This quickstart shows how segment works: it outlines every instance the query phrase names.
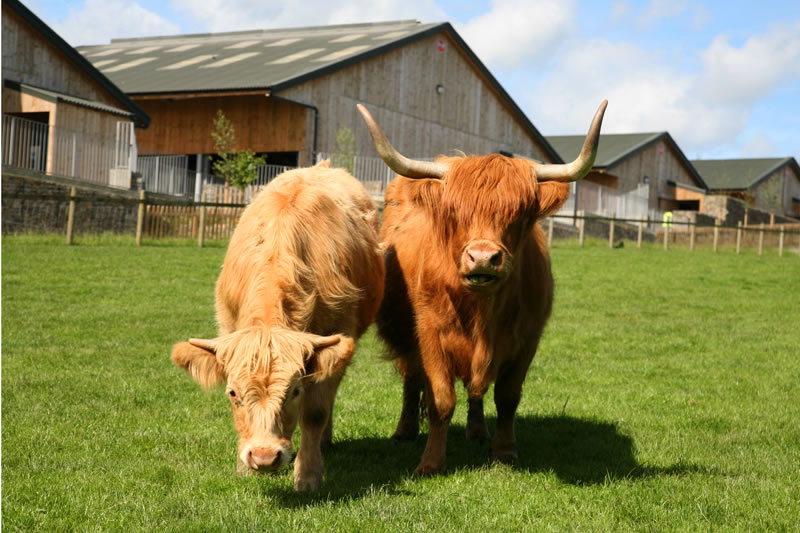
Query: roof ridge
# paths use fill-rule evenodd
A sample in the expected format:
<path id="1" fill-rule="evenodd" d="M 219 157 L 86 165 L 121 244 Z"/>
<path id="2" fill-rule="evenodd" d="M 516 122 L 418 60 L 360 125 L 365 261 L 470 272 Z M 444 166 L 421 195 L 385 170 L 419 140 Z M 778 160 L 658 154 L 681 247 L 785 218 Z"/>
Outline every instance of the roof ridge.
<path id="1" fill-rule="evenodd" d="M 242 30 L 223 32 L 215 32 L 180 34 L 139 37 L 119 38 L 112 38 L 109 44 L 139 43 L 149 41 L 163 41 L 199 38 L 230 37 L 256 35 L 278 34 L 283 32 L 290 33 L 312 30 L 328 33 L 349 29 L 398 25 L 408 26 L 415 25 L 426 25 L 434 23 L 424 23 L 415 19 L 395 20 L 376 22 L 330 25 L 325 25 L 294 27 L 283 27 Z M 83 45 L 86 46 L 108 46 L 108 44 L 99 44 L 97 45 Z"/>

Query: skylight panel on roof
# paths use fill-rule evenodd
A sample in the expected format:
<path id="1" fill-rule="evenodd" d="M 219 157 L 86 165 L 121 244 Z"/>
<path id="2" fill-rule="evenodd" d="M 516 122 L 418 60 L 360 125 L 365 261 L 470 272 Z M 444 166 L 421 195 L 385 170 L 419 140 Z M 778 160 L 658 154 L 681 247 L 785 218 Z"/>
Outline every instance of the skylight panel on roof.
<path id="1" fill-rule="evenodd" d="M 373 40 L 384 40 L 393 39 L 407 34 L 410 32 L 407 30 L 396 31 L 392 32 L 379 36 L 374 37 Z"/>
<path id="2" fill-rule="evenodd" d="M 121 51 L 120 49 L 108 49 L 95 53 L 87 54 L 87 57 L 101 57 L 111 55 Z"/>
<path id="3" fill-rule="evenodd" d="M 199 63 L 216 57 L 213 55 L 200 55 L 192 58 L 177 62 L 167 66 L 162 67 L 156 70 L 175 70 Z"/>
<path id="4" fill-rule="evenodd" d="M 94 63 L 92 64 L 97 68 L 114 63 L 118 61 L 118 59 L 107 59 L 105 60 L 98 61 Z"/>
<path id="5" fill-rule="evenodd" d="M 104 69 L 103 72 L 115 72 L 141 65 L 158 59 L 155 57 L 146 57 L 144 58 L 140 58 L 133 61 L 128 62 L 117 65 L 107 69 Z"/>
<path id="6" fill-rule="evenodd" d="M 326 50 L 325 48 L 311 48 L 292 54 L 286 56 L 269 62 L 266 64 L 286 64 L 309 56 L 318 53 L 322 52 Z"/>
<path id="7" fill-rule="evenodd" d="M 335 43 L 350 42 L 363 37 L 367 35 L 362 33 L 363 34 L 352 34 L 343 36 L 329 41 L 329 43 Z"/>
<path id="8" fill-rule="evenodd" d="M 146 47 L 126 52 L 126 55 L 139 55 L 148 53 L 154 51 L 158 50 L 163 47 L 159 46 L 148 46 L 150 47 Z"/>
<path id="9" fill-rule="evenodd" d="M 319 58 L 314 59 L 313 61 L 318 62 L 328 61 L 337 59 L 351 55 L 362 50 L 370 48 L 370 45 L 359 45 L 357 46 L 353 46 L 340 50 Z"/>
<path id="10" fill-rule="evenodd" d="M 266 44 L 265 47 L 269 47 L 286 46 L 297 42 L 303 39 L 300 38 L 288 38 Z"/>
<path id="11" fill-rule="evenodd" d="M 240 49 L 249 47 L 257 44 L 261 42 L 260 40 L 251 40 L 249 41 L 241 41 L 225 47 L 225 49 Z"/>
<path id="12" fill-rule="evenodd" d="M 242 61 L 249 58 L 260 54 L 260 52 L 249 52 L 232 56 L 201 67 L 199 68 L 215 68 L 224 66 L 238 62 Z"/>
<path id="13" fill-rule="evenodd" d="M 186 44 L 167 50 L 164 51 L 166 52 L 181 52 L 190 50 L 198 47 L 202 45 L 199 44 Z"/>

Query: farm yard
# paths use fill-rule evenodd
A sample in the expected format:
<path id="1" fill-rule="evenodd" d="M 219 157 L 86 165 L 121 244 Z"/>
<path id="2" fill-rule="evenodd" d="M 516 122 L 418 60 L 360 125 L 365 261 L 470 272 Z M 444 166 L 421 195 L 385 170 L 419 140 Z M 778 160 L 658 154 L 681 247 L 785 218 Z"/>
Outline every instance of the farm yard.
<path id="1" fill-rule="evenodd" d="M 132 237 L 79 237 L 73 247 L 62 246 L 63 237 L 4 237 L 2 244 L 2 513 L 7 531 L 61 530 L 280 531 L 636 530 L 792 530 L 800 513 L 800 334 L 800 258 L 794 254 L 697 250 L 674 248 L 665 254 L 658 243 L 612 250 L 602 241 L 589 241 L 583 249 L 572 241 L 557 241 L 552 252 L 556 289 L 554 311 L 525 385 L 517 422 L 520 460 L 511 466 L 490 463 L 488 448 L 465 441 L 466 399 L 462 389 L 448 441 L 448 469 L 445 475 L 422 479 L 411 475 L 424 446 L 424 435 L 408 445 L 389 442 L 400 410 L 401 383 L 372 330 L 363 337 L 336 399 L 333 449 L 326 452 L 324 488 L 316 494 L 295 494 L 290 469 L 273 476 L 238 477 L 235 473 L 236 434 L 222 388 L 206 394 L 168 360 L 172 343 L 191 337 L 214 336 L 213 290 L 226 247 L 218 240 L 198 249 L 193 241 L 157 240 L 136 248 Z M 495 418 L 491 390 L 486 405 L 491 430 Z"/>

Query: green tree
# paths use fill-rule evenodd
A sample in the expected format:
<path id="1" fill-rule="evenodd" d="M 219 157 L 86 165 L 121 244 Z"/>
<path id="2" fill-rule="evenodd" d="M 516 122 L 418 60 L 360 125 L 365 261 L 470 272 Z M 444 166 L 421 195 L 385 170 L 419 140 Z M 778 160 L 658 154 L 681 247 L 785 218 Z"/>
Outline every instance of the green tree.
<path id="1" fill-rule="evenodd" d="M 355 147 L 355 136 L 348 126 L 342 126 L 337 130 L 336 137 L 336 151 L 333 155 L 333 166 L 344 168 L 351 174 L 355 174 L 355 164 L 358 153 Z"/>
<path id="2" fill-rule="evenodd" d="M 257 178 L 257 167 L 265 164 L 265 158 L 255 155 L 251 150 L 235 150 L 235 129 L 231 121 L 226 118 L 222 110 L 218 110 L 214 120 L 211 135 L 214 142 L 216 154 L 218 158 L 212 165 L 213 171 L 230 185 L 242 189 Z"/>

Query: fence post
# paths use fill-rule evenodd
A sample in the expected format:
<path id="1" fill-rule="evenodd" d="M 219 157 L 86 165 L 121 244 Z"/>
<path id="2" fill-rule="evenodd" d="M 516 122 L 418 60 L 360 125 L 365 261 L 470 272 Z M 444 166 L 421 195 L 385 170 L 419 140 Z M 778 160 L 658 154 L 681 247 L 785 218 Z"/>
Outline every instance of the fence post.
<path id="1" fill-rule="evenodd" d="M 206 206 L 201 204 L 200 209 L 200 216 L 198 232 L 198 246 L 202 248 L 204 244 L 205 224 Z"/>
<path id="2" fill-rule="evenodd" d="M 70 190 L 70 197 L 68 213 L 67 229 L 66 238 L 66 244 L 70 246 L 73 242 L 73 231 L 74 221 L 75 207 L 76 187 L 72 186 Z"/>
<path id="3" fill-rule="evenodd" d="M 585 235 L 585 221 L 586 223 L 585 214 L 585 210 L 578 211 L 581 218 L 579 228 L 579 243 L 580 247 L 584 247 Z"/>
<path id="4" fill-rule="evenodd" d="M 136 239 L 136 245 L 141 246 L 142 239 L 143 233 L 143 228 L 145 216 L 145 196 L 146 194 L 144 189 L 139 191 L 139 200 L 137 220 Z"/>
<path id="5" fill-rule="evenodd" d="M 720 222 L 719 219 L 716 219 L 715 222 L 713 237 L 713 252 L 715 253 L 717 252 L 719 237 L 719 227 Z"/>
<path id="6" fill-rule="evenodd" d="M 780 227 L 779 240 L 779 257 L 782 257 L 783 253 L 785 225 L 781 225 Z"/>
<path id="7" fill-rule="evenodd" d="M 609 237 L 609 248 L 613 248 L 615 220 L 615 213 L 613 212 L 612 211 L 610 220 Z"/>
<path id="8" fill-rule="evenodd" d="M 549 216 L 548 235 L 548 248 L 552 248 L 552 243 L 554 227 L 554 221 L 552 215 L 550 218 Z"/>
<path id="9" fill-rule="evenodd" d="M 762 255 L 763 251 L 763 246 L 764 226 L 764 222 L 760 222 L 760 226 L 758 244 L 758 256 Z"/>
<path id="10" fill-rule="evenodd" d="M 737 224 L 737 228 L 736 249 L 736 254 L 739 255 L 740 253 L 741 244 L 742 236 L 742 229 L 743 225 L 741 220 Z"/>
<path id="11" fill-rule="evenodd" d="M 690 222 L 690 249 L 689 247 L 690 253 L 694 251 L 696 235 L 696 220 L 694 220 Z"/>
<path id="12" fill-rule="evenodd" d="M 641 248 L 642 246 L 643 235 L 644 215 L 640 215 L 640 220 L 638 225 L 637 242 L 637 248 Z"/>

